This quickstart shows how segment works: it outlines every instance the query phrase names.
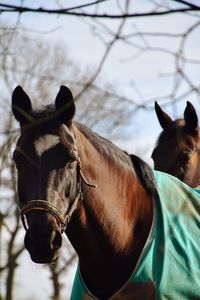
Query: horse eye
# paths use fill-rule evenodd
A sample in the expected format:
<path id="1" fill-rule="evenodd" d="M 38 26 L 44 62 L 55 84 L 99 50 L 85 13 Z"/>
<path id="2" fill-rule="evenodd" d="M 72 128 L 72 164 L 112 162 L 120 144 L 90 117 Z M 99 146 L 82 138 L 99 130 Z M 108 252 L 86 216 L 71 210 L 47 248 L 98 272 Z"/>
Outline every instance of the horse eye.
<path id="1" fill-rule="evenodd" d="M 189 160 L 191 153 L 191 151 L 185 151 L 183 152 L 181 157 L 183 161 L 187 162 Z"/>

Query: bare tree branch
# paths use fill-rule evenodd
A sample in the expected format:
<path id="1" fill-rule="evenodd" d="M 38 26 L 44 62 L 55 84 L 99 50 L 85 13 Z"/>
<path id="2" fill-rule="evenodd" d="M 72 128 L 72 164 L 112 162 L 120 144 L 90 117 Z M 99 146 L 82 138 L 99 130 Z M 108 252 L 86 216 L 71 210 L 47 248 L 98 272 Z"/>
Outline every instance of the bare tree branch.
<path id="1" fill-rule="evenodd" d="M 181 0 L 173 0 L 175 1 L 182 4 L 189 6 L 191 8 L 193 8 L 196 9 L 200 7 L 190 2 Z"/>
<path id="2" fill-rule="evenodd" d="M 30 12 L 35 13 L 44 13 L 53 14 L 66 15 L 96 18 L 120 19 L 132 18 L 158 16 L 171 14 L 178 13 L 183 13 L 193 11 L 200 11 L 200 7 L 195 5 L 189 5 L 189 3 L 188 2 L 189 7 L 185 8 L 170 9 L 162 11 L 155 12 L 139 13 L 129 13 L 117 15 L 105 14 L 101 14 L 78 12 L 70 12 L 68 8 L 60 9 L 52 9 L 40 8 L 34 9 L 34 8 L 11 5 L 0 3 L 0 11 L 1 13 L 5 12 L 10 13 L 17 13 L 15 12 L 22 13 Z M 71 11 L 74 8 L 70 8 Z"/>

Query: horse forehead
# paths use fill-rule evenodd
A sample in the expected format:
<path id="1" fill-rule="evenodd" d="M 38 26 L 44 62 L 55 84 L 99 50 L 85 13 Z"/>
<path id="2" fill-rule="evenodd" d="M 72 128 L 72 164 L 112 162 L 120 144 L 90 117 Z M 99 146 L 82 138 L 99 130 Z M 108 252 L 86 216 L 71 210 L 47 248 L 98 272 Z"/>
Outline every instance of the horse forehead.
<path id="1" fill-rule="evenodd" d="M 39 137 L 35 139 L 33 143 L 36 151 L 37 155 L 40 156 L 45 152 L 56 146 L 56 145 L 60 143 L 60 137 L 58 135 L 50 134 L 46 134 L 44 135 Z"/>
<path id="2" fill-rule="evenodd" d="M 178 126 L 183 127 L 185 126 L 185 120 L 183 119 L 177 119 L 176 121 Z"/>

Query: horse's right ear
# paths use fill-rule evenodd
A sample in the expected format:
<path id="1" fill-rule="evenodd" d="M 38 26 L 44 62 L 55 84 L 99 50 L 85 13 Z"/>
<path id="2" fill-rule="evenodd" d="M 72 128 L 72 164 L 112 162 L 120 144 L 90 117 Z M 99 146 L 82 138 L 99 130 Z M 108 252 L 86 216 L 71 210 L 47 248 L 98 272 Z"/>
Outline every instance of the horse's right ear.
<path id="1" fill-rule="evenodd" d="M 21 86 L 17 86 L 14 90 L 12 96 L 12 111 L 17 121 L 21 123 L 20 124 L 21 126 L 30 121 L 30 116 L 29 114 L 32 110 L 32 106 L 31 101 L 29 97 L 24 91 Z"/>
<path id="2" fill-rule="evenodd" d="M 173 121 L 169 115 L 163 111 L 156 101 L 155 102 L 155 111 L 158 118 L 160 124 L 163 129 L 166 129 Z"/>
<path id="3" fill-rule="evenodd" d="M 186 127 L 191 131 L 195 131 L 198 127 L 198 119 L 196 111 L 193 105 L 188 101 L 187 100 L 187 105 L 184 112 L 184 116 Z"/>
<path id="4" fill-rule="evenodd" d="M 57 110 L 58 116 L 58 117 L 62 123 L 69 123 L 71 122 L 73 117 L 74 117 L 75 111 L 75 105 L 72 93 L 71 92 L 67 87 L 62 85 L 58 94 L 57 95 L 55 102 L 56 112 Z"/>

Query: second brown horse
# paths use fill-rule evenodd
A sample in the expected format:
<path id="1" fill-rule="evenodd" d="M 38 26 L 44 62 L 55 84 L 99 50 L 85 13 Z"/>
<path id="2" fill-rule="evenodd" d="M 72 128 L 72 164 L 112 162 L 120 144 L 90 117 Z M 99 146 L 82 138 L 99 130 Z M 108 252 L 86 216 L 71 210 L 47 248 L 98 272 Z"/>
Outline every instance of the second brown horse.
<path id="1" fill-rule="evenodd" d="M 154 169 L 165 172 L 175 176 L 184 182 L 192 187 L 196 187 L 200 185 L 200 129 L 198 125 L 198 119 L 196 111 L 192 104 L 188 101 L 184 113 L 184 118 L 174 120 L 165 112 L 161 108 L 156 101 L 155 106 L 155 110 L 160 124 L 163 129 L 158 139 L 157 144 L 154 150 L 153 149 L 152 157 L 154 161 Z"/>

